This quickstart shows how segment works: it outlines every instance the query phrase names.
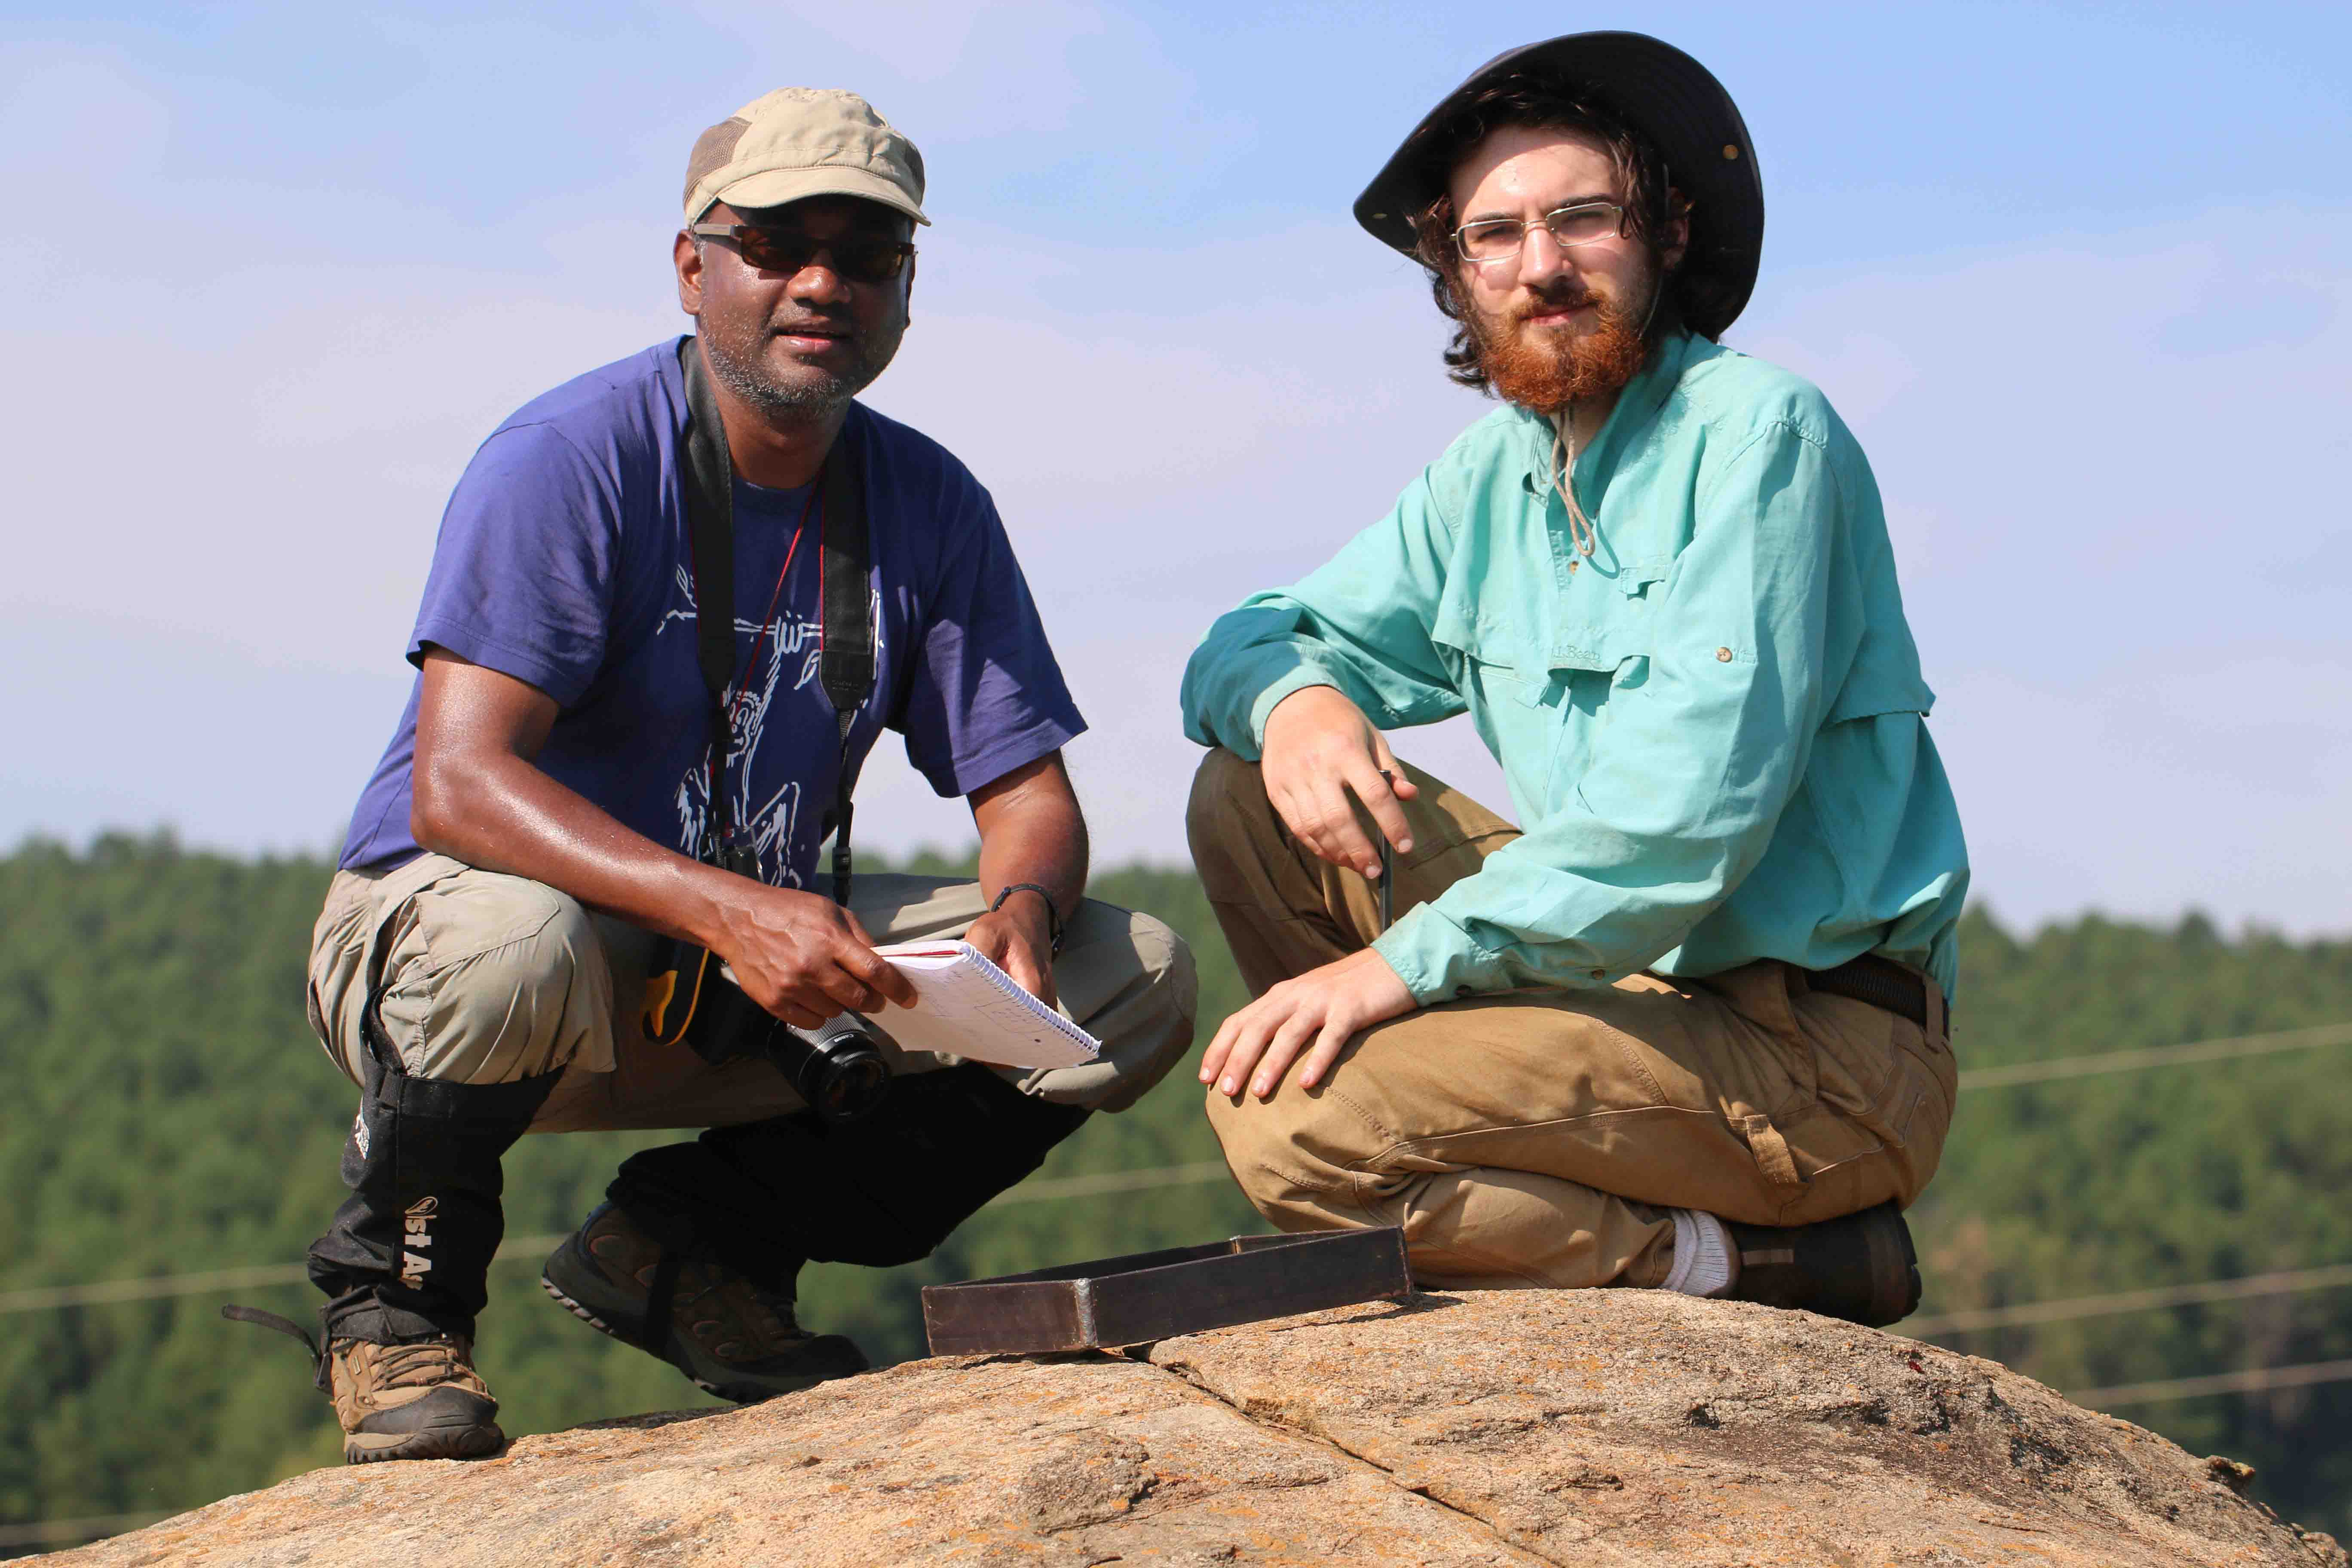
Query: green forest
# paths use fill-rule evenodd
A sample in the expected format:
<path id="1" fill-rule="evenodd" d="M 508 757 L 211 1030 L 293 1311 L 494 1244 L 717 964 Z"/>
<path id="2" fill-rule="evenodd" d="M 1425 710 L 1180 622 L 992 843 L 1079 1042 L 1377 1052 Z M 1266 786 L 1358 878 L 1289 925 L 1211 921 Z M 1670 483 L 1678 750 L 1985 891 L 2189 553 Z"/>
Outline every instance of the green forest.
<path id="1" fill-rule="evenodd" d="M 82 852 L 33 840 L 0 861 L 0 1155 L 10 1201 L 0 1215 L 0 1300 L 39 1288 L 296 1262 L 337 1203 L 336 1162 L 353 1094 L 309 1035 L 302 1005 L 304 950 L 330 868 L 315 859 L 241 859 L 186 850 L 163 837 L 107 837 Z M 2344 1046 L 1966 1089 L 1941 1173 L 1912 1215 L 1927 1280 L 1922 1317 L 2352 1263 L 2352 1157 Z M 309 1288 L 291 1285 L 0 1313 L 0 1542 L 31 1523 L 176 1511 L 339 1459 L 337 1430 L 292 1342 L 217 1316 L 224 1299 L 309 1317 Z M 2352 942 L 2222 934 L 2199 917 L 2161 928 L 2088 917 L 2027 934 L 1979 909 L 1967 918 L 1955 1038 L 1964 1071 L 2352 1021 Z M 1194 1178 L 1142 1189 L 1070 1179 L 1214 1161 L 1190 1073 L 1181 1071 L 1130 1113 L 1089 1121 L 1025 1190 L 982 1213 L 930 1260 L 887 1273 L 820 1265 L 803 1280 L 803 1321 L 857 1338 L 877 1363 L 921 1354 L 919 1285 L 1264 1229 L 1226 1182 Z M 2352 1358 L 2352 1288 L 2290 1291 L 1936 1336 L 2069 1392 Z M 511 1435 L 706 1400 L 667 1367 L 586 1330 L 540 1293 L 533 1258 L 499 1266 L 478 1354 Z M 2116 1412 L 2202 1453 L 2225 1453 L 2257 1467 L 2256 1495 L 2314 1529 L 2352 1528 L 2352 1382 L 2126 1403 Z M 580 1221 L 625 1153 L 676 1133 L 528 1138 L 508 1160 L 509 1235 L 561 1233 Z M 1243 994 L 1191 873 L 1137 867 L 1097 874 L 1092 894 L 1162 916 L 1193 942 L 1202 972 L 1202 1037 Z"/>

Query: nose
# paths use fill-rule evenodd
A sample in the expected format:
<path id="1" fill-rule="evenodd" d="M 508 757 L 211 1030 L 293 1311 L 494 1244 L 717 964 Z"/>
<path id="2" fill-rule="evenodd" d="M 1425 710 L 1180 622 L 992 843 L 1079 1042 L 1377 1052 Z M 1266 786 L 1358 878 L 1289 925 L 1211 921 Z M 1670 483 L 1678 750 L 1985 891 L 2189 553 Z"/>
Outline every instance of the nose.
<path id="1" fill-rule="evenodd" d="M 1528 287 L 1539 289 L 1572 270 L 1574 265 L 1567 249 L 1560 245 L 1546 225 L 1532 224 L 1526 232 L 1518 259 L 1517 281 Z"/>
<path id="2" fill-rule="evenodd" d="M 851 298 L 851 288 L 835 268 L 830 252 L 821 248 L 812 259 L 791 278 L 787 285 L 787 296 L 797 301 L 818 305 L 840 305 L 847 303 Z"/>

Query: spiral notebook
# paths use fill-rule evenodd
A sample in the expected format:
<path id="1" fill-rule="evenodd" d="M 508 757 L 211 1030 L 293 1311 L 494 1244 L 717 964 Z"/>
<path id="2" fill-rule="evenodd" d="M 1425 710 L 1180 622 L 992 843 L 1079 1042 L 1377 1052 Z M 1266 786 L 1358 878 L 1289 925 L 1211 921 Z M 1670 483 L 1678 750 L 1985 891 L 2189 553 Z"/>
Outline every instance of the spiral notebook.
<path id="1" fill-rule="evenodd" d="M 1007 1066 L 1045 1068 L 1082 1065 L 1097 1060 L 1101 1046 L 1092 1036 L 1029 993 L 996 964 L 966 942 L 896 943 L 875 950 L 911 982 L 919 998 L 911 1009 L 890 1005 L 870 1017 L 903 1048 L 935 1052 Z"/>

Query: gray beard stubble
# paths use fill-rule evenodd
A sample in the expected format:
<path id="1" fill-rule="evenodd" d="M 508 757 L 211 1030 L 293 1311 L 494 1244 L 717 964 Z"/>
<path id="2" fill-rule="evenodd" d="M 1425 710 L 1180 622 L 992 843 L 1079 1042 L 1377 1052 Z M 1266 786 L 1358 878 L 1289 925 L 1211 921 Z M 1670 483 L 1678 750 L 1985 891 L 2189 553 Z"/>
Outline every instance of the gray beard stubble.
<path id="1" fill-rule="evenodd" d="M 878 369 L 861 361 L 847 375 L 824 373 L 821 382 L 782 384 L 764 374 L 756 345 L 730 342 L 728 335 L 698 323 L 698 331 L 716 376 L 745 402 L 766 412 L 800 421 L 826 418 L 847 404 L 878 375 Z M 762 342 L 766 336 L 764 326 L 757 330 Z M 739 347 L 752 352 L 738 353 Z"/>

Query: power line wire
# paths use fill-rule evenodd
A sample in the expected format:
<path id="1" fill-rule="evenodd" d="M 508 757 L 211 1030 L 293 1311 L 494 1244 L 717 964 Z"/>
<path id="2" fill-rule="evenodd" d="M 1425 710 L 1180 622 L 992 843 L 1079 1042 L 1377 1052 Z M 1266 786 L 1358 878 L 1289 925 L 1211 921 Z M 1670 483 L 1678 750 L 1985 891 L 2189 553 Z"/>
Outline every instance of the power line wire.
<path id="1" fill-rule="evenodd" d="M 2352 1380 L 2352 1358 L 2193 1377 L 2163 1380 L 2070 1392 L 2063 1396 L 2080 1405 L 2101 1409 L 2221 1394 L 2253 1393 Z"/>
<path id="2" fill-rule="evenodd" d="M 2352 1042 L 2352 1024 L 2336 1024 L 2269 1034 L 2198 1041 L 2167 1047 L 2087 1055 L 1964 1071 L 1958 1076 L 1961 1089 L 1982 1089 L 2244 1058 Z"/>
<path id="3" fill-rule="evenodd" d="M 1958 1074 L 1958 1088 L 1976 1089 L 2236 1058 L 2352 1042 L 2352 1024 L 2337 1024 L 2269 1034 L 2213 1039 L 2167 1047 L 2072 1057 L 1966 1071 Z M 0 1315 L 181 1295 L 215 1289 L 257 1289 L 300 1282 L 308 1277 L 300 1265 L 274 1265 L 197 1274 L 156 1277 L 0 1292 Z M 1028 1182 L 996 1197 L 988 1207 L 1213 1181 L 1226 1174 L 1223 1162 L 1202 1163 Z M 499 1250 L 498 1261 L 548 1251 L 563 1240 L 561 1235 L 511 1239 Z M 1971 1322 L 1931 1329 L 1914 1326 L 1914 1333 L 1950 1331 L 1994 1324 Z M 2002 1311 L 2053 1309 L 2061 1303 L 2045 1303 Z"/>
<path id="4" fill-rule="evenodd" d="M 2064 1299 L 1995 1308 L 1963 1310 L 1904 1322 L 1900 1331 L 1915 1338 L 2044 1323 L 2203 1303 L 2242 1300 L 2300 1291 L 2335 1289 L 2352 1284 L 2352 1265 L 2339 1265 L 2119 1293 Z"/>
<path id="5" fill-rule="evenodd" d="M 1024 1183 L 1002 1194 L 986 1206 L 992 1208 L 1016 1204 L 1202 1183 L 1226 1178 L 1229 1167 L 1221 1160 L 1179 1165 L 1139 1169 Z"/>
<path id="6" fill-rule="evenodd" d="M 202 1273 L 121 1279 L 88 1284 L 41 1288 L 0 1293 L 0 1314 L 5 1314 L 175 1296 L 211 1290 L 250 1289 L 304 1280 L 308 1277 L 302 1265 L 272 1265 Z"/>
<path id="7" fill-rule="evenodd" d="M 26 1546 L 56 1544 L 68 1545 L 92 1542 L 133 1531 L 173 1517 L 183 1510 L 143 1511 L 0 1526 L 0 1550 Z"/>
<path id="8" fill-rule="evenodd" d="M 300 1284 L 309 1279 L 304 1264 L 277 1265 L 44 1288 L 0 1293 L 0 1315 L 227 1290 L 251 1289 Z M 991 1209 L 1013 1205 L 1202 1183 L 1224 1177 L 1228 1169 L 1222 1161 L 1034 1180 L 1003 1193 L 986 1206 Z M 568 1233 L 508 1238 L 496 1252 L 494 1262 L 537 1261 L 562 1242 Z"/>

